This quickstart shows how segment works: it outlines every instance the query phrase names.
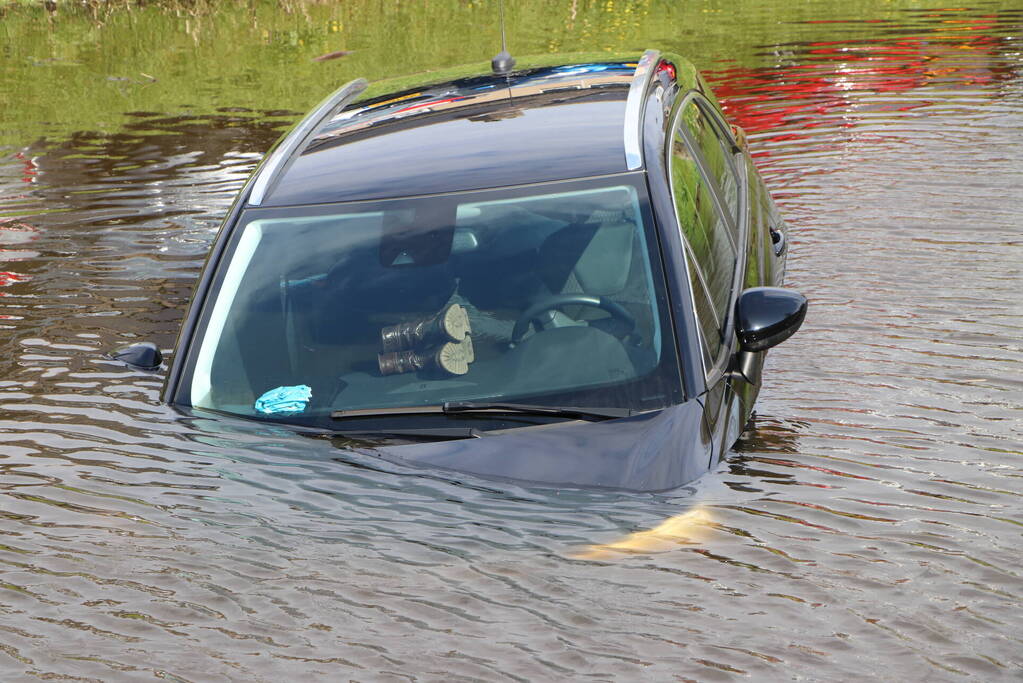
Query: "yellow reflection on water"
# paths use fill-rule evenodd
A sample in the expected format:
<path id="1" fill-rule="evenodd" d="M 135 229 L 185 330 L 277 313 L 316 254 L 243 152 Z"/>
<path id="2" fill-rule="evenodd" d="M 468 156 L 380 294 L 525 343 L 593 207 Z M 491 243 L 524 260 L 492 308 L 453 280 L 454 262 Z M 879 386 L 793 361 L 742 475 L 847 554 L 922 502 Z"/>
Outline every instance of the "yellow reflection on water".
<path id="1" fill-rule="evenodd" d="M 669 550 L 683 544 L 697 543 L 706 539 L 713 527 L 712 515 L 706 506 L 698 505 L 684 513 L 671 517 L 651 529 L 634 532 L 615 542 L 604 544 L 591 545 L 572 556 L 577 559 L 613 559 L 633 554 L 654 553 Z"/>

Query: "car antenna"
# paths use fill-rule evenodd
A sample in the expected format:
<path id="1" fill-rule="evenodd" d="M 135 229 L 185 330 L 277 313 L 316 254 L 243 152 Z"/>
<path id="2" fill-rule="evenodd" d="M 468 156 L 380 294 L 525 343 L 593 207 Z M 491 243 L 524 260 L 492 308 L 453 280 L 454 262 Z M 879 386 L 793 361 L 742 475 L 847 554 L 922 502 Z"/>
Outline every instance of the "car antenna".
<path id="1" fill-rule="evenodd" d="M 515 65 L 515 60 L 507 50 L 505 32 L 504 4 L 504 0 L 500 0 L 500 18 L 502 45 L 502 50 L 492 60 L 492 70 L 495 75 L 502 76 L 506 76 L 511 73 Z"/>

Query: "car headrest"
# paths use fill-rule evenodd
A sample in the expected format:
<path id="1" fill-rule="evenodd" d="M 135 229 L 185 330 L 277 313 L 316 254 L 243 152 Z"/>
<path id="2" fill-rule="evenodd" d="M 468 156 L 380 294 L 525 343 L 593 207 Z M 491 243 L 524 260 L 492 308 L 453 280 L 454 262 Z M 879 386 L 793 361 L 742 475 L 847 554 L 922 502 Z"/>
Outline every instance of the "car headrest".
<path id="1" fill-rule="evenodd" d="M 564 292 L 573 278 L 582 292 L 593 295 L 611 295 L 622 291 L 626 286 L 631 266 L 635 227 L 632 223 L 622 221 L 620 215 L 609 216 L 610 222 L 597 222 L 593 220 L 580 224 L 572 224 L 549 236 L 540 247 L 540 261 L 541 277 L 552 292 Z"/>

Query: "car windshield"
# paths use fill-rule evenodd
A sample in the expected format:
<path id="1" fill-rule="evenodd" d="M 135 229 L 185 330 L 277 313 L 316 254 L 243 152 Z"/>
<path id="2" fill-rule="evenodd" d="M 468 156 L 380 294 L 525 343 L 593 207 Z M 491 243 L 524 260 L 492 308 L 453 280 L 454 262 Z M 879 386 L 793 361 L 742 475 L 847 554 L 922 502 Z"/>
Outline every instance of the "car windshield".
<path id="1" fill-rule="evenodd" d="M 433 405 L 451 401 L 499 401 L 560 406 L 654 409 L 678 402 L 681 383 L 656 236 L 641 173 L 606 178 L 393 200 L 299 207 L 246 209 L 233 233 L 193 339 L 175 402 L 237 414 L 302 423 L 327 422 L 335 411 Z"/>

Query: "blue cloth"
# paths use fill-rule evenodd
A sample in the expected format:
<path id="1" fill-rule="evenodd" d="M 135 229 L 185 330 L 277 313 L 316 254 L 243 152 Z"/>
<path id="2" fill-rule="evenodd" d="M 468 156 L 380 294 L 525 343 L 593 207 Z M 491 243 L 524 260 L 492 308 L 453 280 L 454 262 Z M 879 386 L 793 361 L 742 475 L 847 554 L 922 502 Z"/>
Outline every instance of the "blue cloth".
<path id="1" fill-rule="evenodd" d="M 294 386 L 283 386 L 268 391 L 257 399 L 254 406 L 257 411 L 267 414 L 286 414 L 303 412 L 311 397 L 311 388 L 306 385 L 298 385 Z"/>

